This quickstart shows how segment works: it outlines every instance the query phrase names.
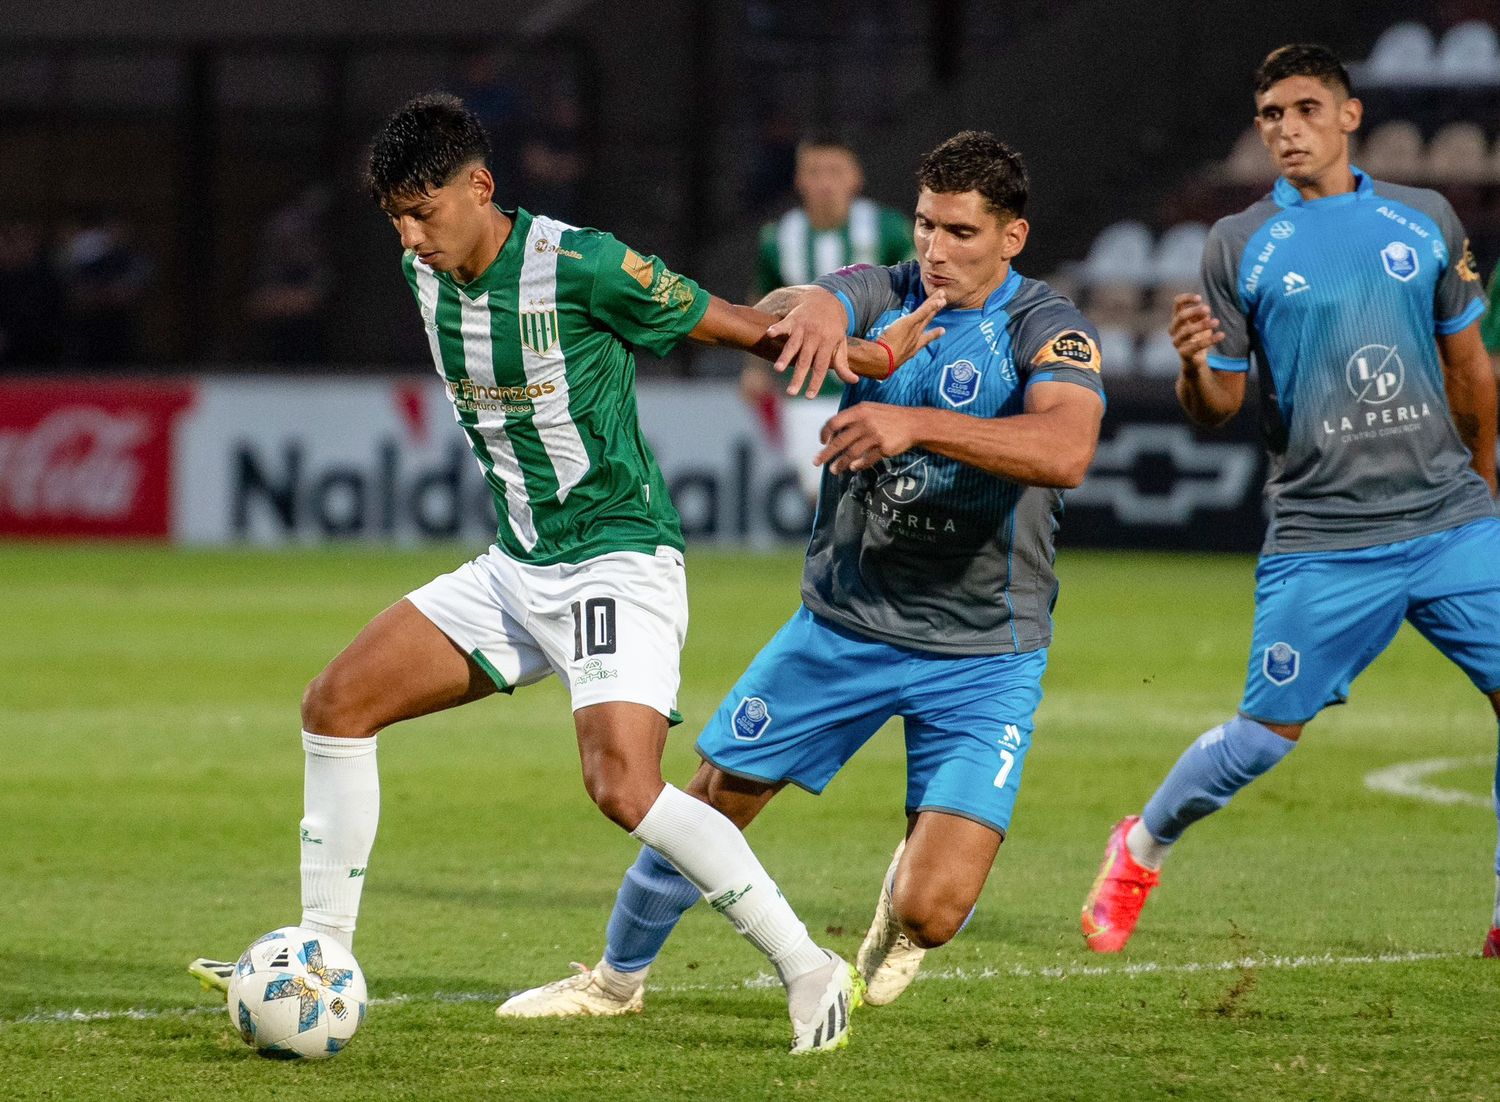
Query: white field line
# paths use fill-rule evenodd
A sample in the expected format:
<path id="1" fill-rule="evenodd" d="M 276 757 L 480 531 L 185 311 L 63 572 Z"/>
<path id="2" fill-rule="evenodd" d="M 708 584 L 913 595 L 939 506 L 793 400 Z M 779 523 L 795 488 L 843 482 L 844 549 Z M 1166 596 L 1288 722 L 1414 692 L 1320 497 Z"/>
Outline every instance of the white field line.
<path id="1" fill-rule="evenodd" d="M 999 967 L 937 969 L 918 974 L 918 982 L 986 981 L 1000 979 L 1060 980 L 1107 976 L 1172 975 L 1259 970 L 1294 970 L 1325 967 L 1354 967 L 1456 960 L 1473 957 L 1474 953 L 1445 951 L 1411 952 L 1340 956 L 1325 953 L 1299 956 L 1259 955 L 1218 961 L 1166 963 L 1148 961 L 1116 964 L 1074 964 L 1040 967 L 1019 964 Z M 82 1024 L 98 1022 L 175 1019 L 225 1013 L 219 1004 L 184 1007 L 86 1011 L 82 1010 L 39 1011 L 9 1019 L 0 1019 L 0 1027 L 36 1024 Z M 438 992 L 420 995 L 398 994 L 369 1000 L 372 1006 L 471 1003 L 497 1004 L 509 996 L 507 992 Z M 662 993 L 695 993 L 774 988 L 780 981 L 764 973 L 738 983 L 663 985 L 650 990 Z"/>
<path id="2" fill-rule="evenodd" d="M 1490 808 L 1492 803 L 1491 797 L 1468 791 L 1441 787 L 1425 783 L 1427 776 L 1480 764 L 1489 764 L 1492 760 L 1487 757 L 1466 757 L 1462 758 L 1439 758 L 1403 763 L 1369 773 L 1364 779 L 1365 786 L 1373 791 L 1445 805 L 1457 805 Z"/>

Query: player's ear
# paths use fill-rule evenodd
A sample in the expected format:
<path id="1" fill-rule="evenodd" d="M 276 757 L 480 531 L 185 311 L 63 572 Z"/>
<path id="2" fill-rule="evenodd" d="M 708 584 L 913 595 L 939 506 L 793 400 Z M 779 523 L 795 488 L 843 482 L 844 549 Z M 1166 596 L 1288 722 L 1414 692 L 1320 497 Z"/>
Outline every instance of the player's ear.
<path id="1" fill-rule="evenodd" d="M 470 170 L 468 182 L 469 191 L 477 203 L 487 206 L 492 202 L 495 190 L 495 184 L 492 174 L 484 165 L 478 165 Z"/>
<path id="2" fill-rule="evenodd" d="M 1024 248 L 1029 235 L 1029 224 L 1024 217 L 1014 217 L 1001 228 L 1001 254 L 1006 260 L 1010 260 L 1020 253 Z"/>
<path id="3" fill-rule="evenodd" d="M 1348 97 L 1340 106 L 1339 111 L 1340 129 L 1347 134 L 1357 131 L 1362 122 L 1363 106 L 1361 101 L 1354 97 Z"/>

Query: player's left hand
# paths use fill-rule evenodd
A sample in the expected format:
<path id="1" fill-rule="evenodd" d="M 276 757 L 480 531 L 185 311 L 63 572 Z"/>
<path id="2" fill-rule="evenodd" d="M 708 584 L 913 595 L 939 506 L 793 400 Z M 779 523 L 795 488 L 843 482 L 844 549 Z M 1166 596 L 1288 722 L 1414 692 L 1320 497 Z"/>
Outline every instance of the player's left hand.
<path id="1" fill-rule="evenodd" d="M 860 402 L 834 415 L 823 427 L 820 438 L 825 445 L 814 459 L 814 465 L 826 465 L 833 474 L 867 469 L 883 458 L 899 455 L 911 449 L 916 444 L 913 420 L 914 410 L 906 407 L 872 402 Z"/>
<path id="2" fill-rule="evenodd" d="M 843 381 L 851 384 L 858 381 L 858 376 L 849 368 L 846 330 L 847 320 L 843 306 L 834 295 L 820 288 L 810 289 L 781 320 L 766 331 L 769 338 L 786 338 L 781 353 L 773 365 L 776 372 L 783 373 L 791 366 L 792 376 L 786 388 L 787 395 L 794 395 L 805 388 L 806 397 L 815 397 L 828 371 L 832 370 Z"/>

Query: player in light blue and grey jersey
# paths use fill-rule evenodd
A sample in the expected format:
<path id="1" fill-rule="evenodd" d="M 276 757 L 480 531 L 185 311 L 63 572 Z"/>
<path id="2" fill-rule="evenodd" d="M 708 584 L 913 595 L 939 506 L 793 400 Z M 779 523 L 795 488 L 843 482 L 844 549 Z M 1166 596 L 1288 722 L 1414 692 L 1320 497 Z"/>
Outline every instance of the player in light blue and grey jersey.
<path id="1" fill-rule="evenodd" d="M 1500 523 L 1495 510 L 1496 387 L 1478 329 L 1485 304 L 1463 229 L 1448 203 L 1435 192 L 1377 181 L 1348 163 L 1348 140 L 1362 117 L 1342 65 L 1322 46 L 1287 46 L 1271 53 L 1257 74 L 1257 126 L 1282 174 L 1269 196 L 1213 226 L 1204 252 L 1204 295 L 1178 297 L 1171 332 L 1183 362 L 1177 393 L 1190 418 L 1201 424 L 1220 425 L 1239 410 L 1252 364 L 1260 386 L 1263 432 L 1272 459 L 1265 492 L 1271 517 L 1257 574 L 1256 613 L 1246 686 L 1237 716 L 1191 745 L 1142 812 L 1118 824 L 1083 914 L 1083 930 L 1092 949 L 1122 949 L 1169 848 L 1193 822 L 1212 812 L 1291 751 L 1305 724 L 1326 706 L 1345 701 L 1352 680 L 1382 652 L 1405 619 L 1457 664 L 1500 713 Z M 1500 929 L 1492 929 L 1485 954 L 1500 952 Z"/>
<path id="2" fill-rule="evenodd" d="M 925 950 L 952 939 L 970 914 L 1008 828 L 1041 694 L 1056 588 L 1052 541 L 1062 488 L 1079 484 L 1095 450 L 1103 407 L 1097 334 L 1070 302 L 1009 266 L 1026 241 L 1026 177 L 1018 155 L 990 135 L 965 131 L 936 148 L 922 163 L 915 219 L 916 260 L 891 267 L 856 267 L 775 295 L 761 307 L 782 314 L 787 347 L 844 333 L 877 342 L 890 325 L 941 298 L 941 338 L 880 382 L 856 381 L 844 391 L 841 410 L 824 425 L 819 513 L 803 580 L 804 605 L 758 655 L 722 704 L 697 743 L 704 761 L 689 790 L 744 825 L 788 782 L 817 793 L 890 717 L 904 720 L 908 767 L 906 837 L 887 872 L 858 963 L 871 1003 L 891 1002 L 913 979 Z M 564 1016 L 637 1010 L 646 969 L 696 894 L 666 861 L 647 847 L 626 876 L 609 923 L 605 953 L 586 995 L 554 985 L 515 997 L 526 1013 Z"/>

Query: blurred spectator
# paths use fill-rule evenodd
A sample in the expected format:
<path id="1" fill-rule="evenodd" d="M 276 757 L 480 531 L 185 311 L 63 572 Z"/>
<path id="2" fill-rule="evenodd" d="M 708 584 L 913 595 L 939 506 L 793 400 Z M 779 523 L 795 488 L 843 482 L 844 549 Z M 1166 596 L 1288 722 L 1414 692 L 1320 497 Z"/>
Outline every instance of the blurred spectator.
<path id="1" fill-rule="evenodd" d="M 26 367 L 58 364 L 62 354 L 63 286 L 45 261 L 43 230 L 37 222 L 22 220 L 13 220 L 0 225 L 0 365 Z"/>
<path id="2" fill-rule="evenodd" d="M 576 94 L 569 88 L 556 87 L 549 100 L 538 113 L 537 121 L 529 129 L 529 136 L 521 147 L 520 162 L 522 179 L 520 194 L 524 206 L 529 210 L 570 221 L 579 220 L 585 164 L 581 149 L 582 112 Z"/>
<path id="3" fill-rule="evenodd" d="M 272 215 L 263 229 L 255 285 L 244 304 L 250 332 L 250 353 L 255 360 L 271 363 L 313 362 L 328 358 L 326 306 L 331 282 L 326 241 L 327 189 L 319 185 L 306 188 L 295 200 Z"/>
<path id="4" fill-rule="evenodd" d="M 94 214 L 85 217 L 67 237 L 60 251 L 59 272 L 65 291 L 66 317 L 63 329 L 65 352 L 69 359 L 86 364 L 128 364 L 141 362 L 140 332 L 144 299 L 152 274 L 152 265 L 134 243 L 134 228 L 117 214 Z"/>
<path id="5" fill-rule="evenodd" d="M 524 116 L 522 96 L 507 72 L 513 68 L 503 51 L 493 49 L 472 54 L 463 60 L 457 93 L 478 117 L 490 136 L 492 147 L 490 167 L 496 182 L 496 194 L 502 205 L 512 206 L 521 177 L 520 165 Z"/>

